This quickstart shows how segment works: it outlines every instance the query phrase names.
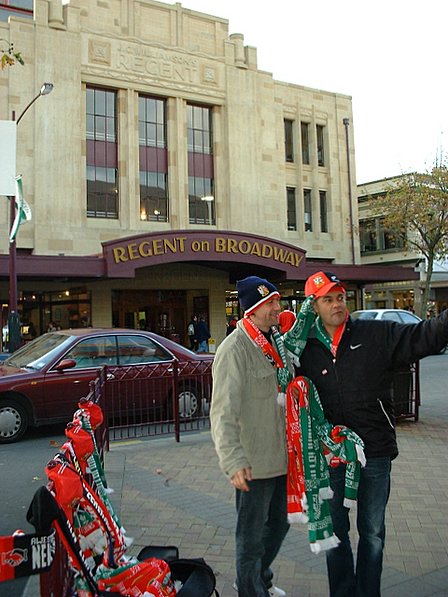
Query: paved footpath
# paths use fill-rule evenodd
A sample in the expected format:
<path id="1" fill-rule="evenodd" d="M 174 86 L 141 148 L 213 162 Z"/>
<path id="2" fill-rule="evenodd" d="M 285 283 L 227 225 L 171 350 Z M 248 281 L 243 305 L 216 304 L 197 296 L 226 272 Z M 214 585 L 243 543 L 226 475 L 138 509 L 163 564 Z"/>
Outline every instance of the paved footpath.
<path id="1" fill-rule="evenodd" d="M 233 489 L 220 471 L 208 431 L 182 436 L 179 445 L 171 438 L 164 438 L 112 443 L 111 450 L 106 457 L 106 474 L 109 484 L 116 491 L 111 496 L 127 532 L 135 540 L 128 553 L 136 555 L 144 545 L 178 545 L 182 557 L 202 557 L 214 568 L 221 597 L 234 597 L 234 529 L 235 521 Z M 382 597 L 448 597 L 448 479 L 447 470 L 448 406 L 448 354 L 427 358 L 421 364 L 422 402 L 419 421 L 399 423 L 398 430 L 400 456 L 393 462 L 392 489 L 387 515 L 387 531 L 382 590 Z M 291 597 L 328 596 L 325 556 L 312 554 L 308 546 L 306 527 L 295 525 L 289 532 L 273 567 L 278 585 Z"/>

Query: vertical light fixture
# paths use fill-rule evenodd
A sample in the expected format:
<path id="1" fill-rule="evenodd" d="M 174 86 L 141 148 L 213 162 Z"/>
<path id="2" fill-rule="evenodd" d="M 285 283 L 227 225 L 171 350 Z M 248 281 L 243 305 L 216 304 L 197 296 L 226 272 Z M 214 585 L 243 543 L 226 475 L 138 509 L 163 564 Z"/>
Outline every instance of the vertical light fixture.
<path id="1" fill-rule="evenodd" d="M 350 153 L 349 130 L 349 118 L 345 117 L 347 118 L 343 118 L 343 122 L 345 129 L 346 143 L 347 165 L 348 186 L 349 208 L 350 225 L 351 245 L 352 263 L 355 264 L 355 255 L 354 232 L 353 212 L 352 197 L 352 189 L 351 170 Z"/>

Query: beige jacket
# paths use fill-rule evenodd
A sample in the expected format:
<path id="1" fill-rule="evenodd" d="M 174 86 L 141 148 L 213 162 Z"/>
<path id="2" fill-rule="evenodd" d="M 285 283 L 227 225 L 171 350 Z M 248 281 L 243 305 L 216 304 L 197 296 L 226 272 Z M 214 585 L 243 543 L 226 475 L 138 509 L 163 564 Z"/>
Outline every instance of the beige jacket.
<path id="1" fill-rule="evenodd" d="M 284 408 L 279 406 L 277 402 L 278 385 L 275 367 L 269 363 L 262 351 L 249 336 L 239 320 L 236 330 L 225 339 L 217 349 L 213 367 L 213 391 L 210 415 L 212 436 L 222 470 L 230 476 L 240 469 L 251 467 L 253 478 L 269 478 L 286 474 L 287 467 L 285 423 Z"/>

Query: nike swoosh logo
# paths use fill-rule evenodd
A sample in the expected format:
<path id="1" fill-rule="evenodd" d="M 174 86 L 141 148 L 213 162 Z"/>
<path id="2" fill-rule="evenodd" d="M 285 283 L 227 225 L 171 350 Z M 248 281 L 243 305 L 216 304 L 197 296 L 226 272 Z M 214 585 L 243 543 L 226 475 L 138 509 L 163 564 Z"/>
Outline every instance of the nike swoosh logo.
<path id="1" fill-rule="evenodd" d="M 361 347 L 362 345 L 363 344 L 359 344 L 355 345 L 350 345 L 350 349 L 353 350 L 355 350 Z"/>

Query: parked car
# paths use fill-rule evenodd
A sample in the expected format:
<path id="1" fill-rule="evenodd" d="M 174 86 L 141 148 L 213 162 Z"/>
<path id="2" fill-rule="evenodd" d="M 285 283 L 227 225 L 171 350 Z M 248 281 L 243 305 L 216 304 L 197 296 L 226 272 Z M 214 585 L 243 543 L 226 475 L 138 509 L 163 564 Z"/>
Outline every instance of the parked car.
<path id="1" fill-rule="evenodd" d="M 177 359 L 179 366 L 179 413 L 182 418 L 192 418 L 198 414 L 201 400 L 198 389 L 197 374 L 208 369 L 213 356 L 208 354 L 197 354 L 166 338 L 147 331 L 119 329 L 89 329 L 61 330 L 47 333 L 30 342 L 9 356 L 0 366 L 0 444 L 16 441 L 22 437 L 28 427 L 70 421 L 80 399 L 89 393 L 89 383 L 98 375 L 98 369 L 105 365 L 118 368 L 120 373 L 145 365 L 156 367 L 163 363 L 173 363 Z M 167 389 L 169 383 L 154 389 L 151 398 L 152 407 L 167 411 L 172 400 Z M 131 408 L 130 401 L 135 401 L 136 386 L 132 386 L 132 392 L 127 392 L 125 387 L 119 386 L 124 397 L 120 408 Z"/>
<path id="2" fill-rule="evenodd" d="M 357 310 L 351 313 L 351 317 L 354 319 L 384 319 L 398 322 L 399 323 L 417 323 L 423 320 L 419 317 L 410 311 L 392 308 L 390 309 L 377 309 Z"/>

